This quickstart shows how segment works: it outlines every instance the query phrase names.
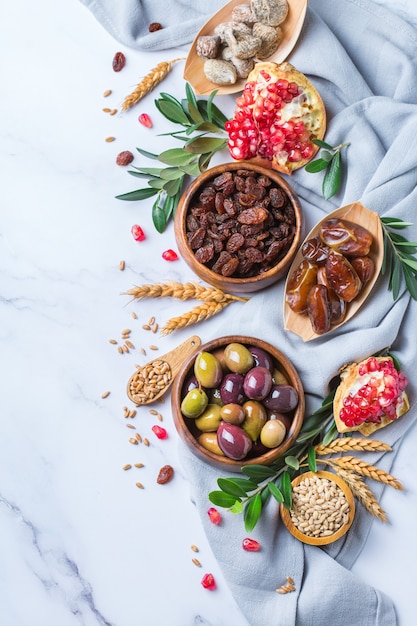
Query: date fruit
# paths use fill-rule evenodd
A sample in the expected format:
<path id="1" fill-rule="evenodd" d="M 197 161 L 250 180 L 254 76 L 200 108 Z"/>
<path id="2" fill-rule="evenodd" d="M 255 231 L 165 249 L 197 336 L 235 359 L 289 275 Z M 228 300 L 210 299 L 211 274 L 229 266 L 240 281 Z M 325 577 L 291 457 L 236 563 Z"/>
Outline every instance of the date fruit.
<path id="1" fill-rule="evenodd" d="M 340 253 L 333 250 L 329 254 L 326 263 L 326 273 L 329 284 L 338 297 L 346 302 L 350 302 L 357 297 L 362 287 L 362 283 L 357 273 L 349 261 Z"/>
<path id="2" fill-rule="evenodd" d="M 316 284 L 310 289 L 307 300 L 307 313 L 314 332 L 320 335 L 326 333 L 330 329 L 331 317 L 331 312 L 327 286 L 320 284 Z"/>
<path id="3" fill-rule="evenodd" d="M 307 260 L 303 260 L 293 272 L 288 279 L 286 293 L 286 302 L 294 312 L 303 313 L 307 311 L 307 301 L 309 290 L 316 284 L 318 265 Z"/>
<path id="4" fill-rule="evenodd" d="M 346 220 L 341 220 L 334 217 L 323 222 L 320 229 L 320 238 L 328 246 L 346 256 L 365 256 L 369 254 L 373 239 L 372 234 L 367 230 L 359 225 Z"/>

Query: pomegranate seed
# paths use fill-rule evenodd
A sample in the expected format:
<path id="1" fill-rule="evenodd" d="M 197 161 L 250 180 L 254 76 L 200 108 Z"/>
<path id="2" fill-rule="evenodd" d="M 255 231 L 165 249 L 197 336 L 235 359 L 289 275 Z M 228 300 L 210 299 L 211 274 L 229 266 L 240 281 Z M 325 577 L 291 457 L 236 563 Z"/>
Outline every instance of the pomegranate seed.
<path id="1" fill-rule="evenodd" d="M 151 119 L 150 117 L 147 113 L 143 113 L 138 117 L 138 121 L 144 126 L 148 128 L 152 128 L 153 124 Z"/>
<path id="2" fill-rule="evenodd" d="M 162 253 L 162 258 L 167 261 L 175 261 L 179 258 L 177 254 L 174 250 L 170 249 L 168 249 Z"/>
<path id="3" fill-rule="evenodd" d="M 261 547 L 259 542 L 253 539 L 248 538 L 244 538 L 242 542 L 242 546 L 245 551 L 255 552 L 259 551 Z"/>
<path id="4" fill-rule="evenodd" d="M 222 519 L 221 515 L 217 509 L 213 507 L 210 507 L 207 512 L 210 520 L 213 524 L 218 525 L 220 524 Z"/>
<path id="5" fill-rule="evenodd" d="M 152 428 L 153 433 L 155 434 L 158 439 L 166 439 L 168 436 L 166 429 L 158 425 L 154 425 Z"/>
<path id="6" fill-rule="evenodd" d="M 134 224 L 136 225 L 132 225 L 131 232 L 135 241 L 142 241 L 146 239 L 146 237 L 144 232 L 141 226 Z"/>
<path id="7" fill-rule="evenodd" d="M 215 590 L 216 588 L 216 583 L 214 577 L 211 573 L 206 573 L 203 577 L 201 581 L 202 586 L 206 589 L 211 590 Z"/>

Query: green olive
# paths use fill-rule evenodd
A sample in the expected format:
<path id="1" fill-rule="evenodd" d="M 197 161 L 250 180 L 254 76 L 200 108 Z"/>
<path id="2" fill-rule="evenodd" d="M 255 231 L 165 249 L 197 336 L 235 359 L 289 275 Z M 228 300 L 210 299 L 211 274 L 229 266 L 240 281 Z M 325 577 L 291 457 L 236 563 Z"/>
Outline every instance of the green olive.
<path id="1" fill-rule="evenodd" d="M 276 384 L 289 384 L 289 382 L 287 378 L 282 371 L 277 368 L 274 368 L 272 375 L 273 383 Z"/>
<path id="2" fill-rule="evenodd" d="M 202 414 L 194 421 L 198 429 L 203 432 L 211 432 L 216 431 L 221 421 L 221 407 L 216 404 L 208 404 L 206 408 Z"/>
<path id="3" fill-rule="evenodd" d="M 244 421 L 245 417 L 245 412 L 242 406 L 236 403 L 230 403 L 222 406 L 220 411 L 221 417 L 224 421 L 232 424 L 239 425 Z"/>
<path id="4" fill-rule="evenodd" d="M 252 368 L 254 364 L 254 359 L 247 347 L 242 344 L 236 342 L 232 342 L 225 347 L 224 354 L 224 361 L 229 370 L 235 373 L 244 374 Z"/>
<path id="5" fill-rule="evenodd" d="M 210 389 L 209 392 L 209 401 L 210 403 L 219 405 L 221 407 L 224 403 L 221 398 L 220 390 L 217 386 L 215 389 Z"/>
<path id="6" fill-rule="evenodd" d="M 259 401 L 249 400 L 242 405 L 245 415 L 245 419 L 242 424 L 242 427 L 253 441 L 257 440 L 264 425 L 267 420 L 267 413 L 265 408 Z"/>
<path id="7" fill-rule="evenodd" d="M 217 434 L 214 432 L 203 432 L 198 438 L 198 442 L 206 449 L 220 456 L 225 456 L 223 452 L 220 448 L 217 441 Z"/>
<path id="8" fill-rule="evenodd" d="M 276 448 L 282 443 L 285 438 L 286 434 L 286 430 L 285 426 L 281 420 L 268 420 L 262 428 L 260 434 L 260 438 L 261 442 L 265 447 L 270 448 Z"/>
<path id="9" fill-rule="evenodd" d="M 189 391 L 183 399 L 181 405 L 181 411 L 184 416 L 190 418 L 198 418 L 204 411 L 208 404 L 208 399 L 207 395 L 204 390 L 198 388 L 194 388 Z"/>
<path id="10" fill-rule="evenodd" d="M 201 351 L 197 356 L 194 363 L 194 373 L 199 383 L 206 388 L 216 388 L 220 383 L 223 376 L 223 370 L 220 361 L 212 353 L 205 351 Z"/>

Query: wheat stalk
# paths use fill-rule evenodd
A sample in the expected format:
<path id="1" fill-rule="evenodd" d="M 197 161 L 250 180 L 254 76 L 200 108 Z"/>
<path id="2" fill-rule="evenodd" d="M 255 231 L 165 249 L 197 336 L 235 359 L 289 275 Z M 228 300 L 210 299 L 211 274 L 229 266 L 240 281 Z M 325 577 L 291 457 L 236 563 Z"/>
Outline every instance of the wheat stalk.
<path id="1" fill-rule="evenodd" d="M 387 517 L 385 512 L 379 504 L 373 493 L 365 483 L 358 475 L 351 471 L 340 467 L 335 467 L 336 472 L 348 485 L 354 495 L 368 512 L 382 521 L 387 521 Z"/>
<path id="2" fill-rule="evenodd" d="M 173 281 L 168 281 L 165 283 L 147 284 L 140 286 L 136 286 L 126 292 L 122 295 L 129 295 L 136 299 L 148 298 L 169 297 L 175 298 L 180 300 L 195 299 L 209 302 L 228 303 L 231 301 L 240 301 L 245 302 L 249 299 L 225 293 L 221 290 L 213 287 L 206 287 L 193 282 L 181 283 Z"/>
<path id="3" fill-rule="evenodd" d="M 139 102 L 144 97 L 154 89 L 167 75 L 171 70 L 176 61 L 185 60 L 184 58 L 177 58 L 167 62 L 165 61 L 161 62 L 148 73 L 135 88 L 132 93 L 125 98 L 121 106 L 121 111 L 125 111 L 129 109 Z"/>
<path id="4" fill-rule="evenodd" d="M 358 458 L 351 456 L 346 456 L 334 459 L 328 462 L 332 467 L 336 466 L 356 473 L 393 487 L 394 489 L 403 490 L 402 484 L 393 476 L 387 472 L 376 467 Z"/>
<path id="5" fill-rule="evenodd" d="M 161 335 L 167 335 L 176 330 L 187 327 L 210 318 L 219 312 L 231 302 L 206 302 L 193 308 L 192 310 L 180 316 L 172 318 L 166 323 L 160 331 Z"/>
<path id="6" fill-rule="evenodd" d="M 366 451 L 374 452 L 385 451 L 390 451 L 392 448 L 386 443 L 376 440 L 362 438 L 348 437 L 343 437 L 334 440 L 327 445 L 319 444 L 314 448 L 317 455 L 324 455 L 344 452 L 349 450 Z"/>

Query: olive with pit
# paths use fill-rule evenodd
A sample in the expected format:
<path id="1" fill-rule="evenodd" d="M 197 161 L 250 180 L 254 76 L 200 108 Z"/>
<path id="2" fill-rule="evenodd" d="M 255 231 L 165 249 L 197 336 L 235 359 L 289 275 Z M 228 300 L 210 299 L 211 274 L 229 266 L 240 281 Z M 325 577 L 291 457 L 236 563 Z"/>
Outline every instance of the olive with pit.
<path id="1" fill-rule="evenodd" d="M 260 435 L 260 440 L 263 445 L 268 448 L 275 448 L 279 446 L 285 438 L 286 434 L 286 430 L 285 426 L 281 420 L 268 420 L 264 425 L 261 430 Z"/>
<path id="2" fill-rule="evenodd" d="M 216 431 L 221 421 L 221 407 L 216 404 L 208 404 L 206 408 L 200 416 L 195 420 L 195 424 L 200 431 L 205 432 L 211 432 Z"/>
<path id="3" fill-rule="evenodd" d="M 255 400 L 248 400 L 243 404 L 243 408 L 245 415 L 245 419 L 241 426 L 254 442 L 259 438 L 260 432 L 267 420 L 267 412 L 263 404 Z"/>
<path id="4" fill-rule="evenodd" d="M 216 388 L 221 382 L 223 375 L 222 367 L 220 361 L 211 353 L 206 351 L 202 351 L 196 357 L 194 365 L 194 373 L 198 381 L 203 387 L 210 388 Z"/>
<path id="5" fill-rule="evenodd" d="M 217 440 L 217 432 L 205 432 L 198 436 L 198 441 L 200 445 L 209 451 L 217 455 L 221 456 L 225 456 L 223 452 L 219 446 Z"/>
<path id="6" fill-rule="evenodd" d="M 229 403 L 222 406 L 220 410 L 220 414 L 222 419 L 226 422 L 231 423 L 236 425 L 240 425 L 244 421 L 245 417 L 245 413 L 243 408 L 240 404 L 234 403 Z"/>
<path id="7" fill-rule="evenodd" d="M 246 346 L 237 342 L 232 342 L 225 347 L 224 354 L 224 362 L 229 370 L 235 373 L 244 374 L 252 368 L 254 364 L 254 358 Z"/>
<path id="8" fill-rule="evenodd" d="M 265 367 L 271 372 L 273 371 L 274 365 L 272 357 L 263 349 L 256 346 L 249 346 L 248 349 L 252 356 L 254 360 L 254 366 L 260 366 Z"/>
<path id="9" fill-rule="evenodd" d="M 262 400 L 267 396 L 271 389 L 272 385 L 272 375 L 269 369 L 262 366 L 258 366 L 250 369 L 245 375 L 243 389 L 245 394 L 249 399 L 258 400 Z"/>
<path id="10" fill-rule="evenodd" d="M 299 398 L 298 397 L 298 393 L 296 389 L 290 385 L 284 384 L 273 385 L 269 394 L 263 401 L 264 405 L 269 409 L 285 413 L 291 412 L 297 407 Z"/>
<path id="11" fill-rule="evenodd" d="M 204 390 L 197 388 L 192 389 L 186 394 L 181 403 L 181 411 L 184 416 L 190 418 L 197 418 L 203 413 L 206 408 L 208 404 L 208 397 Z"/>
<path id="12" fill-rule="evenodd" d="M 240 374 L 236 373 L 230 373 L 225 375 L 221 383 L 220 388 L 220 396 L 224 404 L 233 403 L 242 404 L 246 398 L 243 390 L 244 376 Z"/>
<path id="13" fill-rule="evenodd" d="M 234 460 L 242 460 L 247 456 L 252 447 L 252 441 L 248 434 L 239 426 L 225 422 L 221 422 L 217 432 L 217 440 L 220 448 L 226 456 Z"/>

